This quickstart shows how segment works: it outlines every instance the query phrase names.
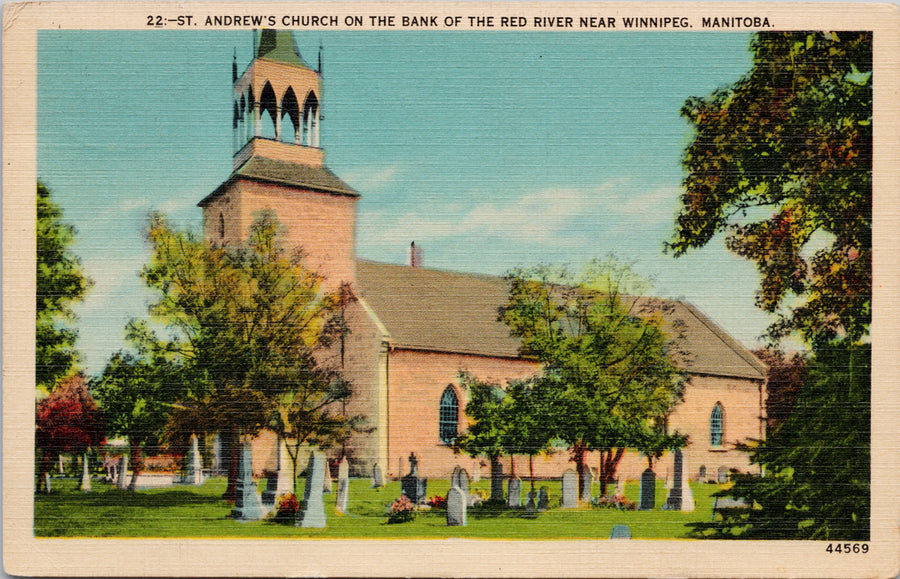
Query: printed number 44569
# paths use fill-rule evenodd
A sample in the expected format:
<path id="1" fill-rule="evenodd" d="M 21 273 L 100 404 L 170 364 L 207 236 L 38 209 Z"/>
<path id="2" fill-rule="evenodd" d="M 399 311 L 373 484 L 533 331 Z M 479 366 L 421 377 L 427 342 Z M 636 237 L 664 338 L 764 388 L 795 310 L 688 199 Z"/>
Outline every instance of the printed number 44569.
<path id="1" fill-rule="evenodd" d="M 863 544 L 855 543 L 854 544 L 848 543 L 838 544 L 829 543 L 826 548 L 826 552 L 831 553 L 868 553 L 869 549 L 869 545 L 864 543 Z"/>

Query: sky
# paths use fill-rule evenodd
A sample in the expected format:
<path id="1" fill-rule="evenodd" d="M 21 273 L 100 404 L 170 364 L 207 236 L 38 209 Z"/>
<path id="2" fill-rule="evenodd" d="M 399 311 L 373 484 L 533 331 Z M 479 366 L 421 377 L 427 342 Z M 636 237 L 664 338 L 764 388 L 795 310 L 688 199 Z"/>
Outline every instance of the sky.
<path id="1" fill-rule="evenodd" d="M 772 319 L 753 306 L 758 279 L 754 265 L 727 252 L 721 235 L 701 249 L 677 259 L 663 252 L 663 243 L 673 235 L 683 171 L 680 160 L 692 131 L 678 113 L 685 100 L 733 83 L 751 68 L 748 33 L 602 32 L 294 32 L 303 58 L 315 65 L 320 44 L 324 47 L 321 141 L 329 168 L 362 194 L 357 206 L 357 257 L 403 264 L 410 241 L 423 248 L 425 267 L 501 275 L 514 267 L 541 264 L 577 264 L 612 254 L 652 280 L 657 296 L 689 300 L 744 344 L 753 347 Z M 78 228 L 74 250 L 95 284 L 77 311 L 80 349 L 89 374 L 98 374 L 114 351 L 125 347 L 124 328 L 130 318 L 145 317 L 151 296 L 137 275 L 149 256 L 143 235 L 148 212 L 161 209 L 177 224 L 200 231 L 202 214 L 196 204 L 229 177 L 232 167 L 232 58 L 243 72 L 251 58 L 252 34 L 248 31 L 40 31 L 38 38 L 38 177 L 49 186 L 67 221 Z"/>

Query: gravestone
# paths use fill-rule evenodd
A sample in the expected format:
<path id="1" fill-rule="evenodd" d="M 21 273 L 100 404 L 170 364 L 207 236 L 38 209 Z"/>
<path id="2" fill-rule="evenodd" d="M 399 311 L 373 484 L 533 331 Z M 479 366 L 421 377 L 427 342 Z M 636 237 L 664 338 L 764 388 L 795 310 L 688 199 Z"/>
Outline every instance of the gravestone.
<path id="1" fill-rule="evenodd" d="M 119 460 L 117 477 L 116 482 L 117 489 L 124 490 L 127 485 L 126 477 L 127 479 L 128 458 L 126 455 L 122 455 Z"/>
<path id="2" fill-rule="evenodd" d="M 577 499 L 578 489 L 577 476 L 576 472 L 571 469 L 567 469 L 562 476 L 562 483 L 561 488 L 562 495 L 561 508 L 567 509 L 577 507 Z"/>
<path id="3" fill-rule="evenodd" d="M 50 471 L 44 473 L 45 494 L 51 494 L 51 476 L 49 472 Z"/>
<path id="4" fill-rule="evenodd" d="M 199 449 L 199 442 L 196 434 L 192 434 L 190 438 L 191 448 L 190 448 L 184 482 L 191 485 L 198 486 L 203 485 L 202 470 L 202 461 Z"/>
<path id="5" fill-rule="evenodd" d="M 276 464 L 277 474 L 277 482 L 275 490 L 276 497 L 282 495 L 295 493 L 295 486 L 293 462 L 288 451 L 287 444 L 284 439 L 279 438 L 278 445 L 279 449 L 278 451 Z"/>
<path id="6" fill-rule="evenodd" d="M 309 528 L 325 528 L 326 522 L 322 489 L 324 488 L 325 472 L 327 465 L 324 455 L 319 451 L 312 451 L 307 468 L 307 477 L 304 492 L 304 505 L 298 512 L 295 526 Z"/>
<path id="7" fill-rule="evenodd" d="M 509 508 L 517 508 L 521 506 L 521 480 L 517 477 L 508 478 L 507 493 L 507 504 Z"/>
<path id="8" fill-rule="evenodd" d="M 684 463 L 684 456 L 680 449 L 675 451 L 674 462 L 674 469 L 672 487 L 668 494 L 664 510 L 676 510 L 684 512 L 689 512 L 694 510 L 694 503 L 687 476 L 687 469 Z"/>
<path id="9" fill-rule="evenodd" d="M 667 469 L 666 473 L 665 484 L 664 486 L 667 491 L 672 489 L 672 483 L 673 485 L 671 472 Z"/>
<path id="10" fill-rule="evenodd" d="M 585 466 L 583 473 L 582 478 L 583 485 L 581 497 L 581 501 L 590 502 L 591 500 L 591 487 L 594 478 L 591 469 Z"/>
<path id="11" fill-rule="evenodd" d="M 549 508 L 549 495 L 547 486 L 541 486 L 538 495 L 537 512 L 546 512 Z"/>
<path id="12" fill-rule="evenodd" d="M 89 465 L 89 455 L 86 453 L 84 453 L 83 458 L 83 470 L 81 482 L 81 490 L 84 492 L 89 492 L 92 490 L 91 485 L 91 479 Z"/>
<path id="13" fill-rule="evenodd" d="M 707 480 L 707 469 L 705 465 L 701 465 L 699 469 L 698 478 L 699 482 L 706 482 Z"/>
<path id="14" fill-rule="evenodd" d="M 723 466 L 718 468 L 717 479 L 718 483 L 727 483 L 729 479 L 728 469 Z"/>
<path id="15" fill-rule="evenodd" d="M 339 462 L 338 475 L 338 485 L 335 509 L 340 513 L 346 513 L 348 504 L 349 484 L 349 465 L 345 457 Z"/>
<path id="16" fill-rule="evenodd" d="M 621 477 L 616 480 L 615 495 L 617 497 L 625 497 L 625 493 L 626 483 L 624 477 Z"/>
<path id="17" fill-rule="evenodd" d="M 504 497 L 503 486 L 503 471 L 502 464 L 497 463 L 496 470 L 492 467 L 491 472 L 491 486 L 490 501 L 503 501 Z"/>
<path id="18" fill-rule="evenodd" d="M 219 434 L 217 433 L 213 436 L 212 448 L 212 455 L 211 470 L 215 475 L 219 475 L 224 471 L 222 461 L 222 443 Z"/>
<path id="19" fill-rule="evenodd" d="M 472 482 L 479 482 L 481 478 L 481 465 L 479 461 L 475 461 L 473 469 Z"/>
<path id="20" fill-rule="evenodd" d="M 639 510 L 652 510 L 655 506 L 655 473 L 649 468 L 643 471 L 641 478 L 639 502 L 638 506 Z"/>
<path id="21" fill-rule="evenodd" d="M 453 486 L 449 491 L 447 497 L 447 501 L 446 518 L 447 526 L 466 526 L 467 496 L 459 487 Z"/>
<path id="22" fill-rule="evenodd" d="M 242 522 L 258 520 L 264 517 L 266 512 L 262 505 L 261 498 L 257 491 L 257 484 L 252 478 L 252 456 L 251 445 L 248 441 L 242 445 L 238 465 L 238 472 L 235 492 L 236 494 L 234 508 L 231 514 L 235 519 Z"/>
<path id="23" fill-rule="evenodd" d="M 525 509 L 526 513 L 531 514 L 535 513 L 536 509 L 536 493 L 533 489 L 527 493 L 527 500 Z"/>
<path id="24" fill-rule="evenodd" d="M 457 486 L 462 490 L 464 494 L 468 496 L 469 490 L 469 479 L 466 470 L 457 465 L 454 469 L 451 475 L 451 486 Z"/>
<path id="25" fill-rule="evenodd" d="M 410 472 L 401 479 L 401 492 L 414 504 L 424 503 L 426 495 L 427 484 L 427 480 L 418 476 L 417 463 L 417 458 L 413 452 L 409 455 L 410 467 Z"/>
<path id="26" fill-rule="evenodd" d="M 379 464 L 375 463 L 373 466 L 372 475 L 372 488 L 380 488 L 384 486 L 384 478 L 382 470 Z"/>
<path id="27" fill-rule="evenodd" d="M 630 527 L 627 525 L 618 524 L 613 526 L 609 539 L 631 539 Z"/>
<path id="28" fill-rule="evenodd" d="M 274 505 L 278 494 L 277 490 L 278 484 L 278 472 L 269 472 L 266 476 L 266 487 L 261 496 L 261 500 L 262 504 L 270 507 Z"/>

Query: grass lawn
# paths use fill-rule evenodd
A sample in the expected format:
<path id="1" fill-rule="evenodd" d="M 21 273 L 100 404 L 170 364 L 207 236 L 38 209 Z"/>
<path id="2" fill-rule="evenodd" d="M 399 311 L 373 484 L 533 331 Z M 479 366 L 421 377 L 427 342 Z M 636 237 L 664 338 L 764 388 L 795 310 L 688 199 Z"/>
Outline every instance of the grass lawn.
<path id="1" fill-rule="evenodd" d="M 586 507 L 568 510 L 559 509 L 560 481 L 539 481 L 538 486 L 549 486 L 551 510 L 529 517 L 522 511 L 483 505 L 468 509 L 466 527 L 446 527 L 443 509 L 420 513 L 414 522 L 385 525 L 387 507 L 400 493 L 400 482 L 391 482 L 381 489 L 371 489 L 369 480 L 351 479 L 348 514 L 338 516 L 333 509 L 335 494 L 325 494 L 327 529 L 303 529 L 266 520 L 243 523 L 227 518 L 232 508 L 221 499 L 225 486 L 224 478 L 213 478 L 200 487 L 185 486 L 129 492 L 96 482 L 91 493 L 77 491 L 76 480 L 54 480 L 52 495 L 35 495 L 34 533 L 42 537 L 232 537 L 359 538 L 446 538 L 450 537 L 496 539 L 606 539 L 615 524 L 629 524 L 633 538 L 688 538 L 687 523 L 711 520 L 713 500 L 710 495 L 720 489 L 720 485 L 691 483 L 696 509 L 689 513 L 661 511 L 624 511 Z M 428 480 L 428 496 L 447 495 L 449 480 Z M 633 481 L 626 486 L 626 496 L 634 502 L 638 501 L 639 485 Z M 656 482 L 656 505 L 664 505 L 666 492 L 661 480 Z M 470 489 L 489 491 L 489 479 L 471 484 Z M 530 483 L 523 480 L 523 500 Z"/>

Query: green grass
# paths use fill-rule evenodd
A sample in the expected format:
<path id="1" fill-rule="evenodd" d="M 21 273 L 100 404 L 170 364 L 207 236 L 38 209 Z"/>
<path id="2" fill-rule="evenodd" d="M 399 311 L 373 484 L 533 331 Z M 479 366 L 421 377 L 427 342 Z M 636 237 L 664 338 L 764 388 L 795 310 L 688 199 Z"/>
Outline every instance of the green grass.
<path id="1" fill-rule="evenodd" d="M 494 506 L 481 506 L 468 509 L 466 527 L 446 527 L 443 509 L 420 513 L 414 522 L 385 525 L 387 507 L 400 493 L 400 482 L 391 482 L 381 489 L 371 489 L 369 480 L 351 479 L 349 513 L 340 516 L 333 511 L 334 495 L 325 494 L 327 523 L 326 529 L 303 529 L 266 520 L 242 523 L 227 517 L 233 507 L 221 500 L 226 480 L 217 477 L 200 487 L 182 486 L 133 492 L 119 490 L 101 483 L 95 483 L 93 493 L 78 492 L 75 480 L 54 480 L 52 495 L 35 495 L 34 535 L 45 537 L 151 537 L 159 538 L 224 537 L 363 538 L 444 538 L 452 537 L 494 539 L 584 539 L 607 538 L 615 524 L 629 524 L 633 538 L 688 538 L 687 523 L 711 520 L 713 499 L 709 496 L 719 489 L 718 485 L 691 483 L 697 509 L 689 513 L 661 511 L 624 511 L 586 507 L 572 510 L 559 510 L 560 482 L 540 481 L 537 486 L 549 486 L 551 510 L 530 517 L 522 510 L 511 510 Z M 450 485 L 448 480 L 428 480 L 428 496 L 446 495 Z M 627 484 L 625 496 L 636 502 L 639 494 L 638 482 Z M 657 481 L 656 506 L 664 504 L 666 492 L 661 481 Z M 471 484 L 470 490 L 489 490 L 489 480 Z M 530 485 L 524 480 L 523 498 Z"/>

